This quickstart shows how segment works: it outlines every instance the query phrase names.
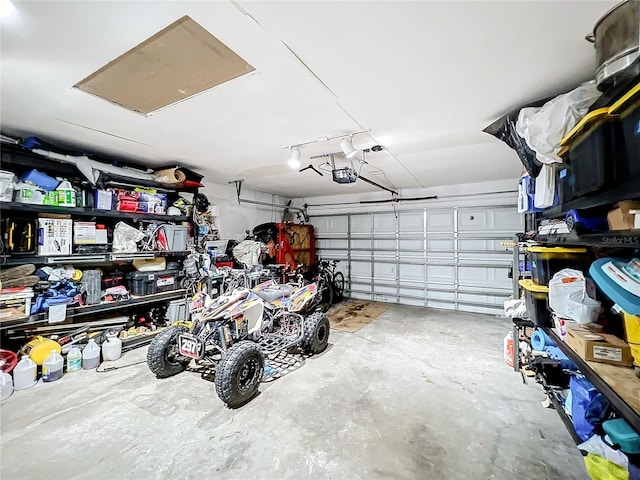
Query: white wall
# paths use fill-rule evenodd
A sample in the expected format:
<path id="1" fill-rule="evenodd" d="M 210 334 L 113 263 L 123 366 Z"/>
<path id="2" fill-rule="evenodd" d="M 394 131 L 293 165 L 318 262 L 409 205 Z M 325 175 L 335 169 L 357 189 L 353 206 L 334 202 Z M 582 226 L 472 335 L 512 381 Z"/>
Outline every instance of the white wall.
<path id="1" fill-rule="evenodd" d="M 282 220 L 283 210 L 275 208 L 243 203 L 238 205 L 235 185 L 211 183 L 205 178 L 202 183 L 206 186 L 200 191 L 207 196 L 211 204 L 219 206 L 219 215 L 217 223 L 221 239 L 230 239 L 243 240 L 246 230 L 251 230 L 257 225 L 268 222 L 278 222 Z M 243 187 L 241 193 L 241 198 L 283 205 L 287 203 L 288 199 L 280 196 L 249 190 Z"/>
<path id="2" fill-rule="evenodd" d="M 421 189 L 406 189 L 401 191 L 400 198 L 438 196 L 437 199 L 422 201 L 400 201 L 395 205 L 398 210 L 419 208 L 425 206 L 458 206 L 495 205 L 504 202 L 504 205 L 516 205 L 517 197 L 517 179 L 470 184 L 451 185 Z M 376 211 L 388 212 L 393 210 L 392 203 L 368 204 L 360 204 L 359 202 L 365 200 L 390 200 L 392 195 L 380 189 L 378 192 L 338 194 L 330 196 L 312 197 L 295 199 L 292 204 L 300 207 L 305 204 L 309 205 L 308 211 L 309 215 L 326 215 L 344 213 L 371 212 Z M 336 184 L 336 193 L 340 192 L 341 187 Z M 348 187 L 342 187 L 345 191 Z"/>

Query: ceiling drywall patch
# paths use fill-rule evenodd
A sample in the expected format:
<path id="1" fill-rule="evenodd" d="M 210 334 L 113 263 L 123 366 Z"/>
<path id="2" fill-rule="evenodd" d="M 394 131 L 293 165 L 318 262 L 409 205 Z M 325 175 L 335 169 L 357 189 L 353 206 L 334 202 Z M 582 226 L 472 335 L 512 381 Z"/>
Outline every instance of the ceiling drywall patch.
<path id="1" fill-rule="evenodd" d="M 79 82 L 74 87 L 136 112 L 149 114 L 167 106 L 184 100 L 211 88 L 256 70 L 223 43 L 188 16 L 184 16 L 178 20 L 109 63 Z"/>

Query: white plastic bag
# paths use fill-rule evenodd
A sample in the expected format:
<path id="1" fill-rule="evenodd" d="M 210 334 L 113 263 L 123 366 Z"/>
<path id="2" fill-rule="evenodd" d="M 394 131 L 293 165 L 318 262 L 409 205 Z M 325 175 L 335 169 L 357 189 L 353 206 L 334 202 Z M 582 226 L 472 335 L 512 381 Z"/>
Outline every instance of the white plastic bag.
<path id="1" fill-rule="evenodd" d="M 144 234 L 139 230 L 123 222 L 118 222 L 114 228 L 113 243 L 113 252 L 126 252 L 128 253 L 137 251 L 137 242 L 144 238 Z"/>
<path id="2" fill-rule="evenodd" d="M 510 298 L 504 301 L 504 308 L 505 316 L 509 318 L 527 318 L 526 305 L 524 300 L 520 299 L 514 299 L 516 300 Z"/>
<path id="3" fill-rule="evenodd" d="M 600 435 L 594 435 L 578 446 L 578 449 L 596 455 L 609 461 L 625 469 L 628 469 L 628 458 L 624 453 L 619 450 L 616 450 L 610 447 L 605 443 Z"/>
<path id="4" fill-rule="evenodd" d="M 247 268 L 250 268 L 260 264 L 260 258 L 262 251 L 263 243 L 250 240 L 244 240 L 233 248 L 233 254 L 236 260 Z"/>
<path id="5" fill-rule="evenodd" d="M 601 311 L 601 303 L 593 298 L 595 295 L 595 287 L 591 281 L 585 278 L 581 271 L 570 269 L 563 269 L 555 274 L 549 283 L 549 306 L 557 315 L 574 320 L 582 324 L 596 322 Z"/>
<path id="6" fill-rule="evenodd" d="M 558 96 L 546 103 L 541 107 L 528 107 L 520 110 L 516 127 L 517 133 L 524 138 L 528 146 L 536 152 L 536 157 L 542 164 L 561 163 L 562 159 L 558 155 L 560 148 L 560 142 L 582 118 L 588 111 L 588 109 L 601 94 L 596 87 L 595 82 L 591 81 L 583 84 L 569 92 Z"/>

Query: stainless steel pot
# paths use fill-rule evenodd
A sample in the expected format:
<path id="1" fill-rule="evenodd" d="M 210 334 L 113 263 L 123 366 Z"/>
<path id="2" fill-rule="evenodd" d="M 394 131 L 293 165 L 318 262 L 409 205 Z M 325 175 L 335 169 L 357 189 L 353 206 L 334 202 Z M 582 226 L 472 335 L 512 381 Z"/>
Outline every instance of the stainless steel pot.
<path id="1" fill-rule="evenodd" d="M 586 39 L 594 44 L 596 51 L 596 82 L 600 90 L 605 90 L 615 83 L 616 78 L 624 73 L 639 57 L 640 25 L 640 0 L 625 0 L 614 7 L 600 18 L 596 23 L 592 34 L 587 35 Z"/>

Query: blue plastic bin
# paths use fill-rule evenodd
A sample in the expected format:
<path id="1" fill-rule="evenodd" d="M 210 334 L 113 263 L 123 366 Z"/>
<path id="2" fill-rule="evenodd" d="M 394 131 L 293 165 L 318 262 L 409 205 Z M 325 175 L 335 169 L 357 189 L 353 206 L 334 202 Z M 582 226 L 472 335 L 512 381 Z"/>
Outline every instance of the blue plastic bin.
<path id="1" fill-rule="evenodd" d="M 58 180 L 46 174 L 35 169 L 33 169 L 25 173 L 21 178 L 23 181 L 27 181 L 45 190 L 49 191 L 53 191 L 57 188 L 60 183 Z"/>

